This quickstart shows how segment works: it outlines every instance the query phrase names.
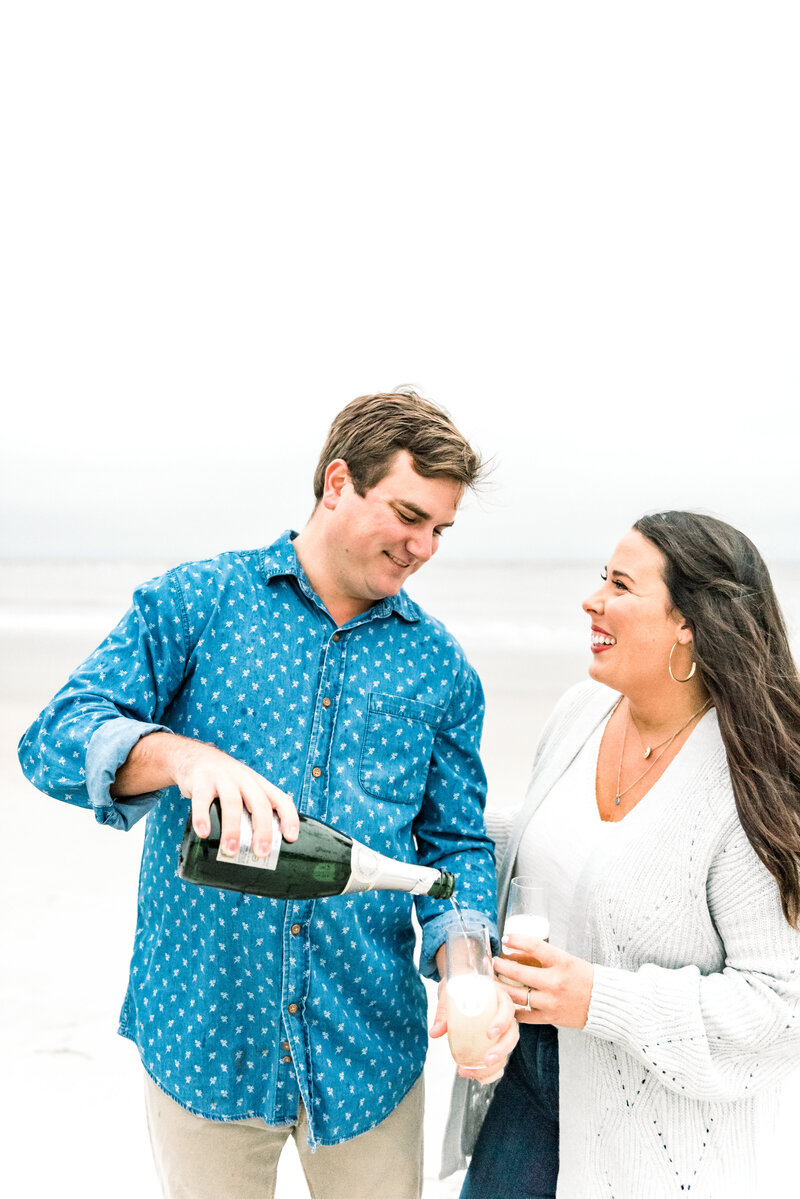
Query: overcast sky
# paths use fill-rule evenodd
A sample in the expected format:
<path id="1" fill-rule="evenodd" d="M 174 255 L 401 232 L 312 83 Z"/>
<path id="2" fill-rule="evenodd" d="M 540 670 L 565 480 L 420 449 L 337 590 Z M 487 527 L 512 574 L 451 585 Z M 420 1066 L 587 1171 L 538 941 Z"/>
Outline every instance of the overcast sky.
<path id="1" fill-rule="evenodd" d="M 26 2 L 5 8 L 0 36 L 2 302 L 4 431 L 0 453 L 1 554 L 187 558 L 260 543 L 307 519 L 315 461 L 332 415 L 355 395 L 410 382 L 444 406 L 496 465 L 491 490 L 466 505 L 447 548 L 454 557 L 592 557 L 605 553 L 643 510 L 696 506 L 739 524 L 771 558 L 798 558 L 798 366 L 800 19 L 796 3 L 545 4 L 533 2 L 206 3 Z"/>

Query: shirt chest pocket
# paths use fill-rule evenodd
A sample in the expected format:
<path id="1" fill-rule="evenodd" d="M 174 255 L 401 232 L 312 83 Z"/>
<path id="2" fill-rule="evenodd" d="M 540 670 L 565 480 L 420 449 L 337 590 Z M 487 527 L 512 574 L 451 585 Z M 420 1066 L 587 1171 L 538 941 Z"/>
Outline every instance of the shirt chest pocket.
<path id="1" fill-rule="evenodd" d="M 359 779 L 362 789 L 372 797 L 416 805 L 422 797 L 430 765 L 434 739 L 442 714 L 441 710 L 431 705 L 371 691 L 368 700 L 367 720 L 360 761 Z"/>

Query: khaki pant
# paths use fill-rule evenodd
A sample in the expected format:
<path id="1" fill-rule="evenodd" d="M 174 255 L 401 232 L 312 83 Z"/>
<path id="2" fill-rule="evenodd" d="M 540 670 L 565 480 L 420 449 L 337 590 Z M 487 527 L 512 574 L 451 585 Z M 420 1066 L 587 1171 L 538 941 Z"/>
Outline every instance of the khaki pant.
<path id="1" fill-rule="evenodd" d="M 270 1199 L 274 1198 L 278 1160 L 287 1138 L 294 1138 L 312 1199 L 419 1199 L 422 1193 L 424 1081 L 421 1077 L 398 1107 L 377 1127 L 337 1146 L 318 1146 L 313 1154 L 307 1145 L 307 1118 L 302 1102 L 296 1126 L 272 1127 L 257 1118 L 228 1122 L 207 1120 L 185 1110 L 162 1091 L 145 1072 L 145 1094 L 148 1128 L 156 1169 L 166 1199 Z"/>

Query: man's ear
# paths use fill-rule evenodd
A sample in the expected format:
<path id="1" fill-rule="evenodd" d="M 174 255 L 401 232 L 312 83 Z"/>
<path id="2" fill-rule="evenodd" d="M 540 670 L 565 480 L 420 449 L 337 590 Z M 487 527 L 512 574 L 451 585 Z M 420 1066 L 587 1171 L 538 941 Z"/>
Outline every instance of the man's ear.
<path id="1" fill-rule="evenodd" d="M 326 468 L 324 476 L 324 485 L 322 499 L 323 506 L 332 510 L 337 506 L 345 486 L 351 482 L 348 466 L 344 459 L 339 458 L 332 461 Z"/>

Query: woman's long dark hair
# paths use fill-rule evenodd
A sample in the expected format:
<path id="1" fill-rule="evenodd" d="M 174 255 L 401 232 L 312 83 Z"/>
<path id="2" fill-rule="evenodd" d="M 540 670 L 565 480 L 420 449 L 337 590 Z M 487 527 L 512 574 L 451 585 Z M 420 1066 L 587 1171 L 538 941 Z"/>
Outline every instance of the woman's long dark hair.
<path id="1" fill-rule="evenodd" d="M 752 542 L 738 530 L 715 518 L 686 511 L 671 511 L 643 517 L 633 527 L 659 549 L 666 559 L 664 580 L 673 603 L 691 630 L 697 667 L 717 709 L 720 730 L 725 745 L 738 814 L 749 842 L 778 883 L 783 911 L 789 924 L 798 927 L 800 906 L 800 677 L 790 649 L 785 624 L 765 562 Z"/>

